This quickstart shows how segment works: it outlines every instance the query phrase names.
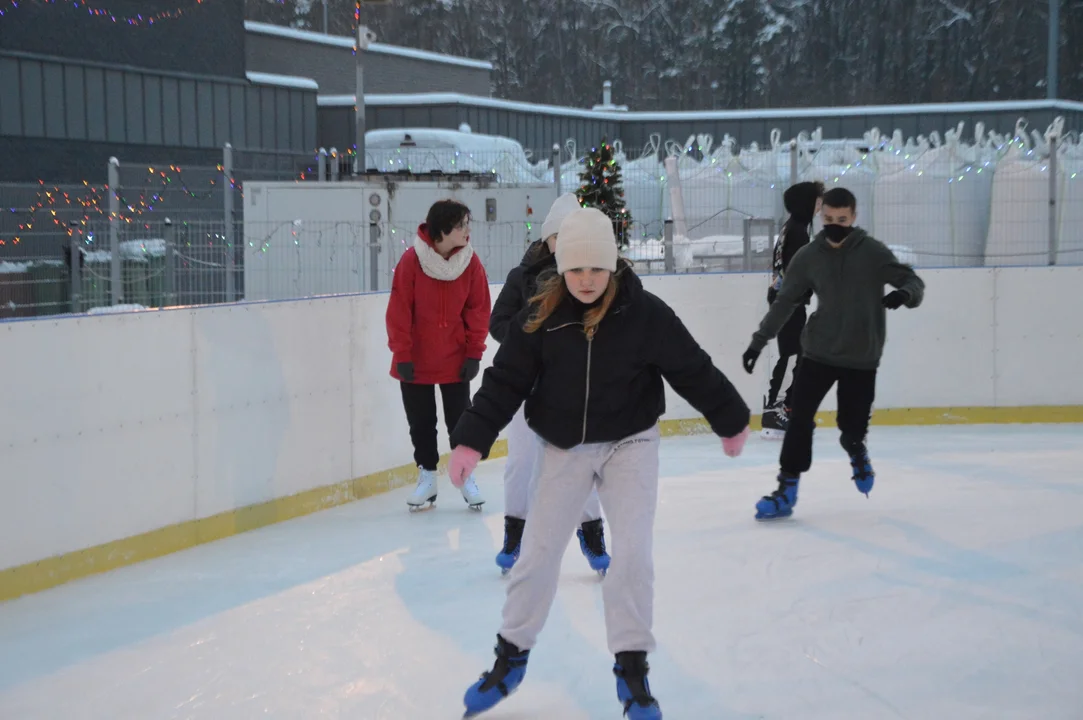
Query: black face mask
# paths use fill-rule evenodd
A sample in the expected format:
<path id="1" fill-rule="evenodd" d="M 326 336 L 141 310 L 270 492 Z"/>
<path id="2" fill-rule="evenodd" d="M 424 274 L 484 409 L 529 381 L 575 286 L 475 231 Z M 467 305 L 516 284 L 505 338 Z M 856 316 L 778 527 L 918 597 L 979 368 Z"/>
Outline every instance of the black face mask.
<path id="1" fill-rule="evenodd" d="M 852 227 L 835 224 L 828 224 L 823 226 L 823 229 L 825 237 L 832 242 L 838 243 L 845 239 L 850 233 L 852 231 Z"/>

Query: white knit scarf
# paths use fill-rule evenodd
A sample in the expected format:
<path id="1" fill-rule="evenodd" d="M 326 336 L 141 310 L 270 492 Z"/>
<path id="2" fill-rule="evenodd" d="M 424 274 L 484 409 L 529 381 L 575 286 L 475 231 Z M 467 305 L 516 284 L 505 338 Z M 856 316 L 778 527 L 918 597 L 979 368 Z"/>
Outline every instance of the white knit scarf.
<path id="1" fill-rule="evenodd" d="M 447 259 L 443 258 L 431 245 L 418 235 L 415 238 L 414 247 L 424 273 L 431 278 L 442 281 L 453 281 L 459 278 L 468 267 L 473 256 L 473 248 L 468 244 L 452 255 Z"/>

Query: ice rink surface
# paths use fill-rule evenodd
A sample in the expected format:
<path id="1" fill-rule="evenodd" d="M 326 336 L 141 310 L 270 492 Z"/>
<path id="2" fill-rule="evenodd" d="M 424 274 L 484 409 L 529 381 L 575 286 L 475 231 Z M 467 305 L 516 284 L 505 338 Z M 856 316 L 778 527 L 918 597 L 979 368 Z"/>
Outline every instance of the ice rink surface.
<path id="1" fill-rule="evenodd" d="M 753 521 L 753 503 L 774 488 L 778 443 L 751 438 L 742 458 L 727 459 L 713 436 L 664 439 L 656 540 L 656 652 L 650 657 L 652 687 L 668 720 L 788 719 L 1067 720 L 1083 718 L 1083 425 L 872 428 L 869 450 L 879 477 L 869 500 L 855 490 L 833 427 L 817 433 L 815 466 L 804 478 L 795 517 L 769 524 Z M 493 560 L 502 540 L 502 460 L 482 463 L 477 479 L 488 500 L 483 513 L 471 512 L 445 479 L 436 510 L 409 515 L 404 489 L 76 582 L 0 605 L 0 719 L 13 720 L 305 719 L 398 720 L 460 718 L 463 692 L 490 665 L 506 584 Z M 520 690 L 484 717 L 496 720 L 620 718 L 602 619 L 600 582 L 573 543 L 565 556 L 560 590 Z"/>

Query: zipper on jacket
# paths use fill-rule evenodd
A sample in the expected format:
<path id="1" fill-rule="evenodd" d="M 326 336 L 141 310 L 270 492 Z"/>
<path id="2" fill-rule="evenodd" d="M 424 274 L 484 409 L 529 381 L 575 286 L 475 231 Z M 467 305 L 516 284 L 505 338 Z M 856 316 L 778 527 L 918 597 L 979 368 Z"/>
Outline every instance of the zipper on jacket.
<path id="1" fill-rule="evenodd" d="M 589 404 L 590 382 L 591 359 L 592 353 L 592 344 L 593 336 L 588 336 L 587 341 L 588 345 L 587 350 L 586 377 L 586 386 L 584 406 L 581 444 L 585 444 L 587 432 L 587 416 Z"/>
<path id="2" fill-rule="evenodd" d="M 581 444 L 585 444 L 587 432 L 587 418 L 589 403 L 590 381 L 590 375 L 592 351 L 592 345 L 593 335 L 587 335 L 587 357 L 584 408 L 583 415 Z M 547 329 L 547 333 L 573 326 L 582 326 L 585 324 L 581 321 L 575 321 L 566 323 Z"/>

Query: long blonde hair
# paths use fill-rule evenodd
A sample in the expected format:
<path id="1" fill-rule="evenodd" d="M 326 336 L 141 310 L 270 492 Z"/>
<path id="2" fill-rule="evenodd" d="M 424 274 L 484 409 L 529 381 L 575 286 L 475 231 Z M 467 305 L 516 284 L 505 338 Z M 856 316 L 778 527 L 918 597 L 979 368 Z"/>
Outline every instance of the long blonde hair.
<path id="1" fill-rule="evenodd" d="M 535 333 L 570 293 L 562 275 L 554 274 L 545 278 L 541 283 L 536 294 L 528 302 L 536 307 L 524 326 L 525 333 Z M 623 268 L 619 268 L 617 272 L 611 273 L 607 286 L 600 303 L 586 312 L 583 318 L 584 332 L 588 338 L 593 338 L 598 326 L 611 307 L 619 288 L 618 272 Z"/>

